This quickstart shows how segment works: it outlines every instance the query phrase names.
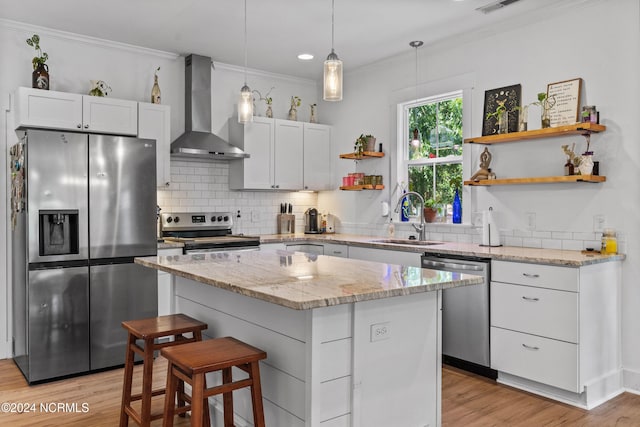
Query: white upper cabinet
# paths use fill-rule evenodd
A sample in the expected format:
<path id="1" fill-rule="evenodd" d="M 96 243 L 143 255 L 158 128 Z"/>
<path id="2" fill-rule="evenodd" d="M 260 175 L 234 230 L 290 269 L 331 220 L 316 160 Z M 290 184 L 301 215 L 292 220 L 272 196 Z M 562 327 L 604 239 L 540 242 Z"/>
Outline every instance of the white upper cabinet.
<path id="1" fill-rule="evenodd" d="M 137 136 L 141 138 L 156 139 L 157 187 L 168 187 L 170 183 L 170 107 L 166 105 L 139 102 L 138 105 L 138 131 Z"/>
<path id="2" fill-rule="evenodd" d="M 285 190 L 299 190 L 303 189 L 303 123 L 294 121 L 275 119 L 275 141 L 274 164 L 275 179 L 274 184 L 276 189 Z"/>
<path id="3" fill-rule="evenodd" d="M 231 143 L 239 147 L 249 154 L 249 158 L 230 161 L 230 188 L 237 190 L 306 190 L 321 190 L 331 188 L 331 126 L 260 117 L 254 117 L 253 123 L 239 124 L 234 119 L 229 120 L 230 137 Z"/>
<path id="4" fill-rule="evenodd" d="M 16 128 L 23 127 L 70 130 L 123 135 L 137 135 L 137 102 L 133 101 L 108 98 L 20 87 L 16 93 Z"/>
<path id="5" fill-rule="evenodd" d="M 275 129 L 274 119 L 255 117 L 252 123 L 240 124 L 233 119 L 229 119 L 230 142 L 248 153 L 250 157 L 245 159 L 231 160 L 229 164 L 229 181 L 231 189 L 273 189 L 275 176 L 273 161 Z"/>
<path id="6" fill-rule="evenodd" d="M 306 190 L 328 190 L 332 188 L 331 157 L 331 127 L 327 125 L 307 123 L 304 123 L 304 163 L 303 167 L 304 175 L 304 183 L 303 188 Z"/>

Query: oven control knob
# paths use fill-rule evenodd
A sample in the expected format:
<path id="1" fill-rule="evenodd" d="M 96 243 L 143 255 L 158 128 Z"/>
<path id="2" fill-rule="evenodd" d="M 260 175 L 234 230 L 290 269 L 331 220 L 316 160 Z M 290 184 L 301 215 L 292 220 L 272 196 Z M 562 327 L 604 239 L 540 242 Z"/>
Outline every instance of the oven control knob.
<path id="1" fill-rule="evenodd" d="M 224 220 L 225 222 L 229 221 L 229 216 L 224 216 Z"/>
<path id="2" fill-rule="evenodd" d="M 214 216 L 211 217 L 211 222 L 215 222 L 216 221 L 216 217 Z"/>
<path id="3" fill-rule="evenodd" d="M 174 222 L 177 223 L 180 221 L 180 217 L 176 216 L 174 219 Z"/>
<path id="4" fill-rule="evenodd" d="M 217 219 L 218 221 L 222 221 L 223 219 L 223 217 L 222 216 L 218 216 Z"/>
<path id="5" fill-rule="evenodd" d="M 166 222 L 167 220 L 167 224 L 168 223 L 174 222 L 173 221 L 172 217 L 167 217 Z"/>

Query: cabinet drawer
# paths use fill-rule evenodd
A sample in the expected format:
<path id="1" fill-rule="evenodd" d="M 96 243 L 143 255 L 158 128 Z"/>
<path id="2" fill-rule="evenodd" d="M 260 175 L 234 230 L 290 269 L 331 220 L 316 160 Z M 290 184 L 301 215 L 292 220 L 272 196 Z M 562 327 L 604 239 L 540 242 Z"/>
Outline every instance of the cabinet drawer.
<path id="1" fill-rule="evenodd" d="M 579 392 L 578 375 L 578 345 L 498 328 L 491 327 L 491 365 L 493 369 L 573 392 Z"/>
<path id="2" fill-rule="evenodd" d="M 348 245 L 329 243 L 324 243 L 324 255 L 329 255 L 331 256 L 347 258 L 348 256 Z"/>
<path id="3" fill-rule="evenodd" d="M 574 343 L 578 343 L 578 293 L 561 291 L 525 286 L 491 282 L 491 325 L 504 328 Z"/>
<path id="4" fill-rule="evenodd" d="M 492 261 L 491 266 L 491 280 L 495 281 L 533 286 L 544 288 L 578 292 L 579 288 L 579 272 L 578 268 L 563 267 L 545 265 L 500 261 Z"/>

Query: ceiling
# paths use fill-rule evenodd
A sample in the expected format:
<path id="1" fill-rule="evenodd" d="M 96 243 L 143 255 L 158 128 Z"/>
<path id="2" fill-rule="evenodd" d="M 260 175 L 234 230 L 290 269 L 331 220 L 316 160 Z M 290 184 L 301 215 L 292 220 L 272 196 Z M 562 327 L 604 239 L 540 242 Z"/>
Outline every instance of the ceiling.
<path id="1" fill-rule="evenodd" d="M 215 62 L 244 66 L 244 1 L 237 0 L 0 0 L 0 18 L 181 54 L 194 53 L 211 57 Z M 399 54 L 413 52 L 408 43 L 412 40 L 423 40 L 427 46 L 462 37 L 472 37 L 478 33 L 497 32 L 503 29 L 544 18 L 557 9 L 587 0 L 521 0 L 488 14 L 475 10 L 497 0 L 335 0 L 335 51 L 343 61 L 345 72 Z M 323 62 L 331 49 L 331 0 L 247 0 L 248 68 L 312 79 L 321 79 Z M 307 63 L 298 60 L 297 55 L 304 52 L 313 54 L 315 58 Z"/>

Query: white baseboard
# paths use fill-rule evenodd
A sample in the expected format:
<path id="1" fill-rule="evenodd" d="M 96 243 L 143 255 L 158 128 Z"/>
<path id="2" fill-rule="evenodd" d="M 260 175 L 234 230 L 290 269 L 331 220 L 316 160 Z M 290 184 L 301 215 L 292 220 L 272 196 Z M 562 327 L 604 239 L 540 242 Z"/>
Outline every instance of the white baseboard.
<path id="1" fill-rule="evenodd" d="M 636 371 L 628 369 L 623 369 L 623 386 L 625 391 L 636 394 L 640 394 L 640 371 Z"/>

